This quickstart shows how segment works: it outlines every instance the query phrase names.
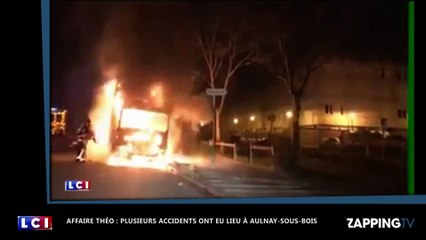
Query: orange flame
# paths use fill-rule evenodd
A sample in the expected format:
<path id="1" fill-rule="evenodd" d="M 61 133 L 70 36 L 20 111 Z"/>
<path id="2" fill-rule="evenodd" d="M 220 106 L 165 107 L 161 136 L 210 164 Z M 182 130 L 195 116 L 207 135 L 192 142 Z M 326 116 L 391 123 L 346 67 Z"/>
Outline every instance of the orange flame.
<path id="1" fill-rule="evenodd" d="M 123 92 L 117 90 L 118 81 L 113 79 L 103 85 L 96 95 L 95 103 L 89 115 L 92 121 L 93 128 L 97 142 L 89 142 L 87 148 L 87 155 L 89 159 L 96 161 L 101 161 L 111 166 L 139 167 L 146 168 L 152 168 L 164 170 L 168 170 L 171 162 L 193 162 L 198 160 L 192 157 L 185 157 L 179 154 L 179 146 L 181 139 L 181 127 L 178 120 L 180 116 L 194 115 L 189 109 L 175 111 L 171 115 L 139 109 L 125 107 Z M 125 136 L 125 141 L 129 142 L 136 141 L 144 141 L 152 142 L 148 150 L 149 154 L 160 152 L 159 146 L 162 142 L 167 141 L 167 148 L 165 154 L 161 154 L 154 157 L 149 157 L 136 154 L 131 144 L 125 144 L 119 147 L 117 152 L 111 152 L 111 133 L 118 127 L 119 119 L 121 127 L 134 129 L 139 131 L 131 135 Z M 162 84 L 156 84 L 146 94 L 151 96 L 151 102 L 155 108 L 160 108 L 164 107 L 164 93 Z M 155 134 L 156 131 L 163 132 L 168 131 L 168 135 L 165 140 L 159 135 Z M 128 156 L 129 151 L 132 155 Z"/>
<path id="2" fill-rule="evenodd" d="M 89 116 L 92 121 L 93 129 L 95 133 L 96 143 L 90 141 L 87 146 L 87 157 L 92 160 L 97 161 L 101 161 L 105 159 L 110 153 L 110 136 L 112 125 L 111 127 L 114 105 L 115 107 L 114 100 L 115 91 L 117 84 L 117 80 L 113 79 L 102 86 L 96 96 L 95 104 L 89 114 Z"/>
<path id="3" fill-rule="evenodd" d="M 127 128 L 143 130 L 156 131 L 164 132 L 167 131 L 168 125 L 168 115 L 166 114 L 148 111 L 132 108 L 124 108 L 122 112 L 121 125 L 123 128 Z"/>
<path id="4" fill-rule="evenodd" d="M 164 89 L 162 84 L 158 83 L 153 85 L 152 85 L 150 89 L 151 89 L 150 91 L 151 101 L 155 108 L 163 108 L 165 103 L 164 100 Z"/>
<path id="5" fill-rule="evenodd" d="M 117 91 L 114 100 L 114 117 L 117 122 L 119 118 L 124 104 L 123 96 L 121 91 Z"/>

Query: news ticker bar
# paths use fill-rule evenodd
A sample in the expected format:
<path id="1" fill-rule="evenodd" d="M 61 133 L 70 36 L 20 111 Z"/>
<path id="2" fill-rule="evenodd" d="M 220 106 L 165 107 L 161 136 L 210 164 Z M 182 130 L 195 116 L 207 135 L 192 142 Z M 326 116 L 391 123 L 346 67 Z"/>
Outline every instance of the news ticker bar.
<path id="1" fill-rule="evenodd" d="M 323 222 L 320 218 L 312 217 L 157 217 L 151 217 L 147 218 L 137 217 L 106 217 L 98 218 L 94 217 L 86 218 L 74 218 L 61 218 L 57 224 L 64 225 L 104 225 L 108 226 L 119 225 L 195 225 L 199 224 L 204 225 L 293 225 L 313 226 L 322 222 L 327 224 L 327 218 Z M 340 219 L 340 226 L 347 229 L 411 229 L 415 227 L 416 223 L 416 219 L 403 217 L 373 218 L 358 218 L 346 217 Z M 54 219 L 50 216 L 18 216 L 18 230 L 53 230 L 53 223 Z"/>
<path id="2" fill-rule="evenodd" d="M 182 224 L 186 225 L 191 224 L 305 224 L 309 225 L 310 224 L 314 225 L 318 222 L 317 218 L 288 218 L 284 217 L 278 218 L 261 218 L 245 217 L 241 218 L 237 217 L 228 218 L 212 217 L 197 217 L 181 218 L 177 217 L 171 218 L 139 218 L 134 218 L 66 218 L 66 224 L 87 224 L 91 225 L 93 224 L 104 225 L 102 224 L 111 225 L 117 224 L 126 225 L 139 225 L 168 224 Z"/>

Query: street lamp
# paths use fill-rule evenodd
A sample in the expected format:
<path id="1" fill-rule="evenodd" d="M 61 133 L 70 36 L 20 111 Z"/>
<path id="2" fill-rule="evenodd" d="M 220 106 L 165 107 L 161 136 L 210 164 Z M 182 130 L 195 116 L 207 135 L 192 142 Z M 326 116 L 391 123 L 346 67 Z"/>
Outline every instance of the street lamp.
<path id="1" fill-rule="evenodd" d="M 239 121 L 238 118 L 234 118 L 233 121 L 234 124 L 238 124 Z"/>
<path id="2" fill-rule="evenodd" d="M 287 125 L 289 128 L 289 132 L 291 139 L 292 139 L 294 128 L 293 130 L 293 125 L 290 121 L 290 120 L 293 116 L 293 112 L 289 110 L 288 110 L 285 115 L 286 115 L 287 121 L 288 119 Z"/>
<path id="3" fill-rule="evenodd" d="M 253 115 L 251 115 L 249 119 L 250 119 L 251 124 L 250 124 L 252 128 L 253 133 L 254 132 L 256 127 L 254 123 L 255 119 L 255 116 Z"/>

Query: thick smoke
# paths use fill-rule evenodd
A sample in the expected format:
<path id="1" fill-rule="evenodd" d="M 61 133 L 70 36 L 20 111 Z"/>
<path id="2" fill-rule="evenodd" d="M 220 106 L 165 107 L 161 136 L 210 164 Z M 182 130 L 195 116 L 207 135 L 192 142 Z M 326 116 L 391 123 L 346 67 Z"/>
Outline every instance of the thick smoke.
<path id="1" fill-rule="evenodd" d="M 212 104 L 208 98 L 203 96 L 195 97 L 184 99 L 186 98 L 177 99 L 173 111 L 173 116 L 180 117 L 187 121 L 190 121 L 194 123 L 205 123 L 211 121 L 212 111 L 210 105 Z"/>
<path id="2" fill-rule="evenodd" d="M 192 67 L 192 55 L 181 56 L 182 53 L 191 53 L 194 49 L 183 50 L 180 46 L 190 47 L 185 39 L 176 39 L 176 30 L 171 25 L 169 29 L 162 23 L 156 23 L 157 15 L 149 14 L 137 3 L 121 5 L 110 9 L 109 16 L 104 24 L 103 33 L 98 45 L 98 66 L 102 77 L 98 82 L 98 87 L 94 94 L 94 99 L 90 113 L 96 133 L 99 137 L 98 146 L 89 146 L 88 153 L 90 158 L 101 159 L 110 152 L 110 143 L 105 136 L 110 133 L 111 126 L 106 122 L 111 120 L 110 116 L 113 106 L 113 87 L 108 84 L 113 78 L 124 85 L 125 94 L 133 97 L 144 98 L 149 98 L 153 93 L 149 87 L 156 83 L 160 83 L 167 90 L 160 104 L 165 104 L 172 109 L 171 118 L 192 122 L 193 130 L 198 131 L 197 124 L 210 121 L 211 115 L 209 100 L 203 96 L 189 97 L 189 93 L 192 88 L 190 74 Z M 171 124 L 171 129 L 169 154 L 177 151 L 181 140 L 181 130 L 179 125 Z M 165 39 L 171 39 L 176 40 L 177 50 L 173 52 Z M 150 4 L 151 11 L 160 11 L 161 9 Z M 180 45 L 179 41 L 183 41 Z"/>

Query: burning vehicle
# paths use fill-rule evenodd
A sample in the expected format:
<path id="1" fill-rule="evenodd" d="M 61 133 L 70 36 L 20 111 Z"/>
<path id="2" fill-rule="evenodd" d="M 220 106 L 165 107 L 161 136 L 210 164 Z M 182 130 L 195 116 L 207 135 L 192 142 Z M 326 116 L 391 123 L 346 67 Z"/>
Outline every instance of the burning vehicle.
<path id="1" fill-rule="evenodd" d="M 152 168 L 162 170 L 169 170 L 178 163 L 182 164 L 195 161 L 195 157 L 187 157 L 185 153 L 186 145 L 192 145 L 190 139 L 193 134 L 186 133 L 193 131 L 185 123 L 181 113 L 177 113 L 176 108 L 169 100 L 166 105 L 164 90 L 162 84 L 155 84 L 150 86 L 142 97 L 136 97 L 124 89 L 118 80 L 112 79 L 104 84 L 99 90 L 96 96 L 95 104 L 89 115 L 95 135 L 96 142 L 88 142 L 87 151 L 88 159 L 100 162 L 104 162 L 108 165 L 113 166 L 145 168 Z"/>
<path id="2" fill-rule="evenodd" d="M 156 104 L 159 96 L 152 94 L 149 99 L 137 99 L 128 97 L 124 95 L 120 85 L 118 85 L 115 96 L 114 112 L 115 116 L 115 125 L 117 127 L 112 129 L 111 138 L 111 147 L 112 153 L 126 159 L 131 159 L 135 156 L 141 156 L 151 158 L 151 159 L 162 156 L 166 153 L 168 142 L 170 123 L 170 115 L 163 106 Z"/>
<path id="3" fill-rule="evenodd" d="M 125 103 L 122 109 L 121 108 L 116 130 L 112 133 L 112 152 L 118 153 L 122 157 L 130 158 L 134 155 L 152 157 L 157 157 L 165 153 L 167 148 L 169 124 L 169 116 L 167 113 L 154 109 L 150 108 L 146 102 L 137 100 L 130 103 Z"/>

